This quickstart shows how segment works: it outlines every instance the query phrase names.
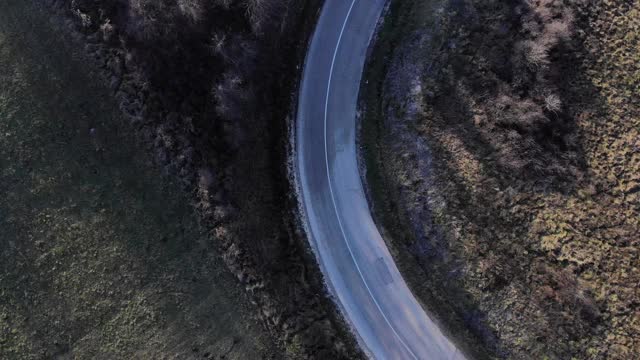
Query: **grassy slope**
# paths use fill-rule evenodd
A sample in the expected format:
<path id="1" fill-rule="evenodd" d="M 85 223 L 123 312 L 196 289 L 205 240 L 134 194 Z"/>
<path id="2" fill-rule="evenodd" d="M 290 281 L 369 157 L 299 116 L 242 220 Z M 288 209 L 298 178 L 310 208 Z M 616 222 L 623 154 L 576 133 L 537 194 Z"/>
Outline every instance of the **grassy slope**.
<path id="1" fill-rule="evenodd" d="M 49 358 L 55 355 L 71 354 L 80 358 L 149 358 L 198 357 L 257 358 L 278 352 L 258 324 L 247 316 L 248 308 L 243 292 L 199 232 L 197 221 L 176 185 L 159 178 L 157 170 L 149 165 L 145 153 L 136 147 L 129 128 L 121 122 L 116 108 L 105 89 L 91 85 L 98 82 L 86 75 L 79 60 L 71 58 L 67 48 L 48 27 L 45 15 L 21 1 L 0 3 L 0 215 L 0 358 Z"/>
<path id="2" fill-rule="evenodd" d="M 586 176 L 572 183 L 570 189 L 541 189 L 534 183 L 516 182 L 493 162 L 489 153 L 464 123 L 467 119 L 455 119 L 451 113 L 441 113 L 427 102 L 425 115 L 415 126 L 431 148 L 434 159 L 431 184 L 441 201 L 430 202 L 435 225 L 444 233 L 450 256 L 446 261 L 426 261 L 410 250 L 415 239 L 407 221 L 406 204 L 399 200 L 399 188 L 413 186 L 401 178 L 412 170 L 399 168 L 400 158 L 390 150 L 394 139 L 386 138 L 385 105 L 382 82 L 388 71 L 388 60 L 413 31 L 431 26 L 423 3 L 398 1 L 378 44 L 368 70 L 369 86 L 363 87 L 363 101 L 366 108 L 362 139 L 371 193 L 380 221 L 389 231 L 390 244 L 414 291 L 446 322 L 456 324 L 464 320 L 485 345 L 513 358 L 593 358 L 630 359 L 640 351 L 640 316 L 637 285 L 640 275 L 636 259 L 640 256 L 638 192 L 640 168 L 639 136 L 640 107 L 638 103 L 639 46 L 638 36 L 640 19 L 638 1 L 571 2 L 576 15 L 578 49 L 560 59 L 566 72 L 561 90 L 567 113 L 578 128 L 582 154 L 586 164 Z M 461 53 L 474 46 L 461 42 Z M 460 275 L 447 278 L 450 271 Z M 437 52 L 441 47 L 426 49 Z"/>
<path id="3" fill-rule="evenodd" d="M 361 87 L 360 104 L 364 111 L 362 120 L 360 143 L 362 147 L 361 160 L 365 164 L 368 195 L 374 212 L 374 217 L 406 281 L 423 305 L 442 325 L 444 330 L 467 352 L 477 358 L 484 358 L 489 356 L 477 336 L 468 330 L 463 318 L 450 304 L 450 294 L 443 293 L 440 281 L 447 276 L 417 267 L 415 256 L 409 248 L 414 238 L 401 205 L 396 201 L 397 189 L 389 180 L 389 172 L 393 173 L 386 150 L 389 145 L 388 139 L 383 135 L 386 131 L 384 109 L 386 102 L 383 98 L 383 82 L 389 70 L 390 60 L 406 34 L 412 34 L 425 28 L 432 28 L 440 25 L 436 18 L 438 10 L 444 2 L 436 0 L 428 1 L 412 1 L 393 1 L 378 35 L 367 64 L 364 77 L 369 80 Z M 458 302 L 462 302 L 469 312 L 473 311 L 473 304 L 466 304 L 464 294 L 455 293 Z M 443 40 L 436 37 L 434 44 Z M 455 285 L 451 288 L 456 292 Z"/>
<path id="4" fill-rule="evenodd" d="M 358 356 L 354 339 L 340 320 L 334 305 L 322 290 L 322 278 L 294 215 L 295 201 L 287 174 L 287 130 L 298 71 L 322 1 L 259 1 L 261 9 L 257 19 L 246 11 L 247 1 L 238 0 L 227 10 L 213 2 L 196 0 L 186 3 L 208 3 L 200 21 L 194 23 L 180 15 L 183 1 L 129 1 L 133 4 L 150 4 L 143 11 L 152 28 L 163 24 L 152 40 L 131 41 L 141 34 L 137 24 L 141 14 L 133 7 L 112 7 L 113 1 L 102 2 L 54 0 L 60 6 L 56 12 L 74 24 L 66 28 L 87 43 L 86 49 L 110 84 L 114 86 L 119 105 L 167 172 L 182 184 L 209 235 L 208 240 L 221 253 L 226 265 L 245 289 L 261 320 L 291 357 L 353 358 Z M 158 2 L 171 8 L 160 16 L 174 19 L 155 23 Z M 177 29 L 175 36 L 161 36 L 168 29 Z M 260 29 L 252 28 L 260 18 L 264 21 Z"/>

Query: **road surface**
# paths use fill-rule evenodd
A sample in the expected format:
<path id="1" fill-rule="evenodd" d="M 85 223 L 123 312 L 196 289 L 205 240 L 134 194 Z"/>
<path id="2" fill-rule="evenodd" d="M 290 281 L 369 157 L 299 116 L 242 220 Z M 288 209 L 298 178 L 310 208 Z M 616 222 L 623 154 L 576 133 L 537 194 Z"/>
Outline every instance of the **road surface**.
<path id="1" fill-rule="evenodd" d="M 380 359 L 465 359 L 453 343 L 449 341 L 416 301 L 399 272 L 381 236 L 372 219 L 358 171 L 355 140 L 356 104 L 367 48 L 386 0 L 326 0 L 308 52 L 299 97 L 296 134 L 296 175 L 308 236 L 331 291 L 365 351 L 369 356 Z"/>

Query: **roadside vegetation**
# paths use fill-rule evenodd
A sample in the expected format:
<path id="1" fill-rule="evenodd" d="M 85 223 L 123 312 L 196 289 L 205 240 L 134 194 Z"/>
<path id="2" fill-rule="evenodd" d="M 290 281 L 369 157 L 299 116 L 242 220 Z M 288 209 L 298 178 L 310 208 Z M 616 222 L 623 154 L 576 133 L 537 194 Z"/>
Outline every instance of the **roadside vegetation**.
<path id="1" fill-rule="evenodd" d="M 181 294 L 183 283 L 195 278 L 193 286 L 209 280 L 205 265 L 218 256 L 248 297 L 250 311 L 269 334 L 267 343 L 283 349 L 286 356 L 293 358 L 357 358 L 361 356 L 353 338 L 339 319 L 333 303 L 326 297 L 318 268 L 294 215 L 295 201 L 287 171 L 288 128 L 298 74 L 321 1 L 261 0 L 109 0 L 30 0 L 26 2 L 43 11 L 73 54 L 109 87 L 107 97 L 113 98 L 129 127 L 119 129 L 123 150 L 135 144 L 146 149 L 160 170 L 157 175 L 177 184 L 186 195 L 204 236 L 193 240 L 182 238 L 185 253 L 172 259 L 161 278 L 170 283 L 172 278 L 180 289 L 157 293 L 157 301 L 184 309 L 188 304 L 173 305 L 172 299 L 192 296 Z M 156 347 L 152 357 L 171 357 L 170 344 L 181 339 L 168 336 L 166 347 Z M 232 319 L 189 319 L 186 326 L 195 323 L 202 328 L 208 320 L 220 325 Z M 223 351 L 208 351 L 197 345 L 197 356 L 223 356 Z M 184 325 L 167 316 L 161 320 L 168 326 L 176 326 L 179 333 Z M 161 223 L 167 226 L 183 226 L 173 218 L 164 217 Z M 74 326 L 68 319 L 59 319 L 58 329 Z M 96 309 L 86 307 L 82 315 L 93 319 Z M 124 202 L 122 212 L 128 212 L 135 205 Z M 67 262 L 67 257 L 61 256 L 50 261 Z M 243 348 L 233 339 L 228 347 Z M 85 251 L 96 252 L 89 241 Z M 158 234 L 160 243 L 169 238 Z M 256 358 L 237 352 L 241 358 Z M 121 283 L 123 291 L 129 291 L 126 283 Z"/>
<path id="2" fill-rule="evenodd" d="M 89 74 L 91 69 L 69 54 L 74 51 L 60 40 L 62 34 L 52 31 L 46 14 L 28 2 L 0 3 L 0 193 L 0 359 L 108 358 L 218 358 L 236 359 L 281 357 L 283 352 L 259 323 L 244 292 L 200 229 L 197 218 L 176 182 L 159 176 L 158 169 L 149 163 L 150 156 L 135 140 L 106 88 Z"/>
<path id="3" fill-rule="evenodd" d="M 640 168 L 640 57 L 640 8 L 638 2 L 550 0 L 516 1 L 393 1 L 367 69 L 368 84 L 362 87 L 362 143 L 371 200 L 400 266 L 414 290 L 435 314 L 483 357 L 548 359 L 631 359 L 640 351 L 639 289 L 640 215 L 638 192 Z"/>

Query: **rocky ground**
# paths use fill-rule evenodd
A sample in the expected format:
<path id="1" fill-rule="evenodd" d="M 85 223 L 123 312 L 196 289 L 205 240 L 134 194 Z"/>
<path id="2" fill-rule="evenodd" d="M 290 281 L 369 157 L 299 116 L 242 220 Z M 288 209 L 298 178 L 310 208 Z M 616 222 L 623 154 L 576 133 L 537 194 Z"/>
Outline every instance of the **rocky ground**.
<path id="1" fill-rule="evenodd" d="M 636 1 L 459 1 L 396 1 L 380 32 L 368 69 L 368 84 L 363 87 L 362 147 L 372 202 L 401 268 L 416 293 L 432 311 L 480 357 L 548 359 L 635 359 L 640 353 L 640 242 L 640 177 L 640 57 L 640 4 Z"/>

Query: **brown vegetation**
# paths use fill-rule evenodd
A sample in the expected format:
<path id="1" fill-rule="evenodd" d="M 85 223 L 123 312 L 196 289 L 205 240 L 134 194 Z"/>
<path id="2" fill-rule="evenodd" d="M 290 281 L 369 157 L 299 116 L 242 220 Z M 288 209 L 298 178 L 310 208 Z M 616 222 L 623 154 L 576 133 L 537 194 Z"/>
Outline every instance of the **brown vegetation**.
<path id="1" fill-rule="evenodd" d="M 369 66 L 369 85 L 363 89 L 366 112 L 364 136 L 372 197 L 379 217 L 390 233 L 390 245 L 397 251 L 398 260 L 414 291 L 452 327 L 464 328 L 495 357 L 569 359 L 632 359 L 640 353 L 638 270 L 640 228 L 637 189 L 640 161 L 638 144 L 640 124 L 638 38 L 640 11 L 637 2 L 613 1 L 493 1 L 453 0 L 425 2 L 397 2 Z M 392 60 L 386 67 L 375 60 L 386 56 Z"/>
<path id="2" fill-rule="evenodd" d="M 451 3 L 448 9 L 453 15 L 447 19 L 452 23 L 465 23 L 458 31 L 458 35 L 446 40 L 446 46 L 459 46 L 434 59 L 437 63 L 431 65 L 437 69 L 446 68 L 435 74 L 434 79 L 441 87 L 431 100 L 436 104 L 442 100 L 437 94 L 450 94 L 462 98 L 474 97 L 473 102 L 467 102 L 465 107 L 459 110 L 461 114 L 473 119 L 473 129 L 478 132 L 479 137 L 491 147 L 497 164 L 522 177 L 534 177 L 538 180 L 545 176 L 549 182 L 556 177 L 569 177 L 574 179 L 580 175 L 581 159 L 576 130 L 562 103 L 563 98 L 558 85 L 567 74 L 564 63 L 558 60 L 559 56 L 571 52 L 574 21 L 574 11 L 561 0 L 543 0 L 527 2 L 494 2 L 473 6 Z M 490 23 L 486 22 L 489 12 L 492 17 Z M 449 105 L 445 99 L 440 107 Z M 446 65 L 450 60 L 451 66 Z"/>

